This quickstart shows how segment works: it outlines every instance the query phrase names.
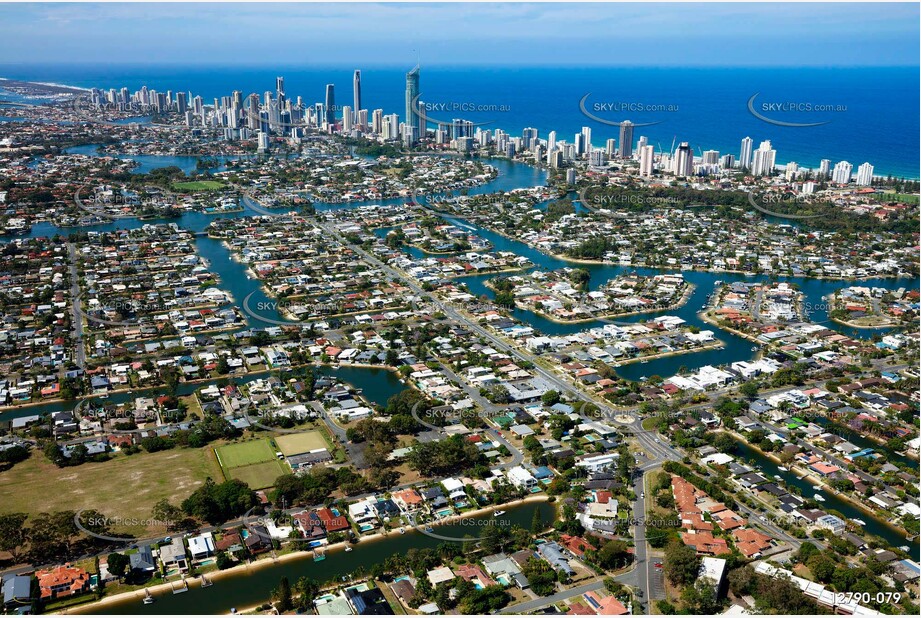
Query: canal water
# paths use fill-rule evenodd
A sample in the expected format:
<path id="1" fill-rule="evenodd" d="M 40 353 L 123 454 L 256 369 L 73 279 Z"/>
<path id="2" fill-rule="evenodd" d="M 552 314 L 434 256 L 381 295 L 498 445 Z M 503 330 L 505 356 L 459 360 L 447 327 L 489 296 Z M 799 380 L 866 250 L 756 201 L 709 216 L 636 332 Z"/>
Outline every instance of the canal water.
<path id="1" fill-rule="evenodd" d="M 160 596 L 155 604 L 145 606 L 137 599 L 103 609 L 104 613 L 225 613 L 232 607 L 243 608 L 263 603 L 283 575 L 292 582 L 304 575 L 323 581 L 346 576 L 396 553 L 404 553 L 413 547 L 435 547 L 442 541 L 414 532 L 403 535 L 394 534 L 350 552 L 333 552 L 324 561 L 316 563 L 309 558 L 266 567 L 232 578 L 218 580 L 208 589 L 193 588 L 185 594 Z M 678 315 L 691 324 L 715 330 L 726 345 L 722 349 L 662 359 L 617 368 L 620 376 L 633 380 L 656 374 L 664 376 L 674 375 L 682 365 L 691 368 L 753 358 L 752 343 L 703 322 L 696 316 L 714 289 L 716 281 L 751 281 L 756 279 L 735 274 L 683 271 L 684 276 L 697 287 L 688 303 L 676 310 L 658 312 Z M 230 252 L 221 242 L 198 235 L 197 248 L 220 279 L 221 287 L 231 292 L 237 304 L 252 293 L 249 304 L 272 303 L 256 280 L 247 277 L 244 265 L 231 259 Z M 580 265 L 548 256 L 524 244 L 473 225 L 475 233 L 491 242 L 496 250 L 511 251 L 529 258 L 537 268 L 551 270 L 574 265 L 589 270 L 592 290 L 620 273 L 656 274 L 663 271 L 608 265 Z M 356 367 L 325 368 L 321 369 L 361 388 L 368 399 L 381 404 L 405 387 L 392 372 Z M 470 190 L 471 195 L 545 184 L 546 172 L 504 160 L 490 160 L 500 174 L 486 185 Z M 825 507 L 868 522 L 865 530 L 896 546 L 907 543 L 896 530 L 833 495 L 824 492 Z M 804 496 L 813 496 L 817 490 L 812 485 L 781 468 L 749 446 L 741 443 L 737 452 L 742 459 L 754 459 L 768 475 L 778 474 L 789 484 L 799 487 Z M 824 307 L 823 297 L 849 283 L 801 278 L 779 278 L 799 285 L 812 307 Z M 550 335 L 571 333 L 591 327 L 591 323 L 559 324 L 528 311 L 514 310 L 515 317 Z M 243 213 L 212 215 L 187 212 L 173 222 L 195 233 L 203 232 L 215 218 L 236 218 L 253 214 L 245 200 Z M 122 156 L 140 161 L 139 172 L 174 164 L 187 172 L 195 169 L 197 157 Z M 546 522 L 552 518 L 552 505 L 529 505 L 512 508 L 504 518 L 529 528 L 534 509 L 539 507 Z M 866 337 L 881 331 L 851 329 L 827 321 L 827 311 L 817 310 L 810 317 L 850 336 Z M 62 409 L 62 404 L 49 404 L 0 413 L 0 419 Z M 492 275 L 461 278 L 475 295 L 495 296 L 484 284 Z M 31 237 L 66 234 L 72 231 L 46 222 L 33 225 Z M 131 218 L 91 227 L 98 231 L 131 228 L 144 224 Z M 908 280 L 874 279 L 861 284 L 893 289 L 908 284 Z M 459 524 L 439 529 L 440 534 L 452 531 L 462 538 L 477 528 Z M 317 210 L 354 207 L 363 203 L 333 204 L 316 203 Z M 82 146 L 70 151 L 97 156 L 96 146 Z M 180 393 L 189 394 L 205 384 L 181 384 Z M 655 313 L 622 318 L 626 322 L 644 321 Z M 119 393 L 109 400 L 117 403 L 129 400 L 133 395 Z M 404 198 L 364 203 L 401 204 Z M 248 317 L 251 327 L 266 326 Z M 415 257 L 424 255 L 416 249 L 407 248 Z M 454 222 L 472 226 L 469 222 L 448 218 Z M 245 382 L 259 376 L 246 376 Z M 917 549 L 917 539 L 911 546 Z"/>
<path id="2" fill-rule="evenodd" d="M 713 329 L 726 345 L 719 349 L 651 360 L 646 363 L 629 364 L 615 369 L 624 379 L 635 380 L 654 375 L 670 376 L 685 368 L 693 370 L 699 367 L 752 359 L 755 355 L 752 344 L 745 339 L 707 324 L 698 317 L 698 313 L 714 290 L 716 281 L 751 281 L 757 279 L 738 274 L 680 271 L 696 287 L 689 301 L 681 308 L 625 317 L 620 321 L 639 322 L 660 314 L 673 314 L 703 329 Z M 678 272 L 603 264 L 577 264 L 547 255 L 523 243 L 453 217 L 445 217 L 451 222 L 473 228 L 474 233 L 490 241 L 497 250 L 514 252 L 530 259 L 536 268 L 547 270 L 577 266 L 590 272 L 589 288 L 596 289 L 610 279 L 624 273 L 652 275 L 662 272 Z M 250 307 L 274 307 L 274 301 L 266 295 L 257 280 L 248 278 L 244 265 L 232 259 L 229 250 L 219 241 L 199 235 L 196 239 L 197 248 L 221 280 L 220 285 L 231 293 L 238 304 L 250 295 Z M 867 337 L 883 331 L 845 327 L 829 320 L 823 298 L 847 282 L 782 276 L 779 280 L 794 283 L 804 292 L 806 302 L 815 309 L 810 318 L 852 337 Z M 489 193 L 545 184 L 547 175 L 545 171 L 503 159 L 492 159 L 487 162 L 497 168 L 498 176 L 482 186 L 469 190 L 471 194 Z M 598 323 L 561 324 L 529 311 L 516 309 L 512 312 L 516 318 L 549 335 L 569 334 L 586 329 Z M 191 212 L 172 220 L 185 229 L 200 234 L 215 218 L 236 218 L 255 214 L 243 199 L 244 212 L 216 215 Z M 126 156 L 148 166 L 178 165 L 188 170 L 194 169 L 198 157 L 147 156 Z M 484 285 L 495 274 L 460 278 L 474 294 L 493 298 L 495 294 Z M 316 202 L 318 211 L 345 208 L 368 204 L 402 204 L 405 198 L 370 202 L 330 203 Z M 57 233 L 66 234 L 72 230 L 58 228 L 48 221 L 33 225 L 30 236 L 50 236 Z M 134 219 L 122 219 L 89 228 L 98 231 L 133 228 L 144 223 Z M 907 279 L 869 279 L 860 284 L 895 289 L 910 283 Z M 75 147 L 70 151 L 99 157 L 95 145 Z M 263 327 L 269 325 L 246 316 L 252 327 Z M 404 248 L 414 257 L 423 257 L 423 253 L 413 248 Z M 278 320 L 283 319 L 277 312 L 269 309 L 267 317 Z"/>
<path id="3" fill-rule="evenodd" d="M 375 564 L 381 562 L 395 554 L 405 554 L 412 549 L 433 548 L 450 541 L 434 538 L 418 531 L 410 531 L 402 535 L 394 531 L 385 537 L 377 540 L 360 543 L 353 552 L 346 552 L 341 549 L 329 552 L 325 560 L 314 562 L 311 557 L 265 566 L 222 578 L 215 578 L 212 586 L 202 589 L 196 585 L 187 592 L 175 595 L 168 592 L 155 595 L 156 602 L 149 605 L 142 604 L 143 592 L 123 602 L 89 610 L 90 614 L 165 614 L 169 615 L 190 614 L 228 614 L 231 608 L 244 609 L 269 601 L 271 591 L 277 587 L 281 578 L 286 576 L 292 585 L 301 577 L 310 577 L 321 583 L 362 576 Z M 535 510 L 539 510 L 543 521 L 549 523 L 555 519 L 554 505 L 546 502 L 533 502 L 508 508 L 506 513 L 498 517 L 485 517 L 436 527 L 435 533 L 456 538 L 459 544 L 465 536 L 480 537 L 487 527 L 497 525 L 509 527 L 517 525 L 529 530 Z"/>
<path id="4" fill-rule="evenodd" d="M 817 502 L 823 510 L 835 510 L 848 520 L 859 519 L 867 523 L 862 528 L 866 533 L 880 537 L 892 547 L 909 546 L 916 556 L 920 546 L 917 538 L 909 542 L 901 532 L 887 523 L 854 506 L 850 501 L 841 498 L 831 491 L 822 489 L 781 466 L 755 448 L 742 441 L 736 440 L 736 450 L 733 454 L 742 461 L 752 463 L 760 468 L 764 475 L 768 477 L 780 476 L 788 488 L 796 487 L 803 499 L 813 499 L 816 494 L 822 495 L 824 502 Z"/>

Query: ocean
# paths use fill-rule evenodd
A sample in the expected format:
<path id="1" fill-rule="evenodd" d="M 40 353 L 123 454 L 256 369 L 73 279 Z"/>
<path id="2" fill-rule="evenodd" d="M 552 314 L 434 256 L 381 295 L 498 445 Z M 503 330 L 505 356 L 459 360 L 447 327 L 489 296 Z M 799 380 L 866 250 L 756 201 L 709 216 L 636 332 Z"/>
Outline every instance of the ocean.
<path id="1" fill-rule="evenodd" d="M 458 117 L 520 136 L 525 127 L 537 128 L 542 139 L 553 129 L 558 139 L 571 142 L 584 125 L 592 129 L 592 145 L 602 148 L 608 138 L 619 138 L 616 122 L 651 123 L 634 130 L 634 141 L 644 134 L 657 149 L 669 150 L 673 143 L 688 142 L 699 157 L 705 149 L 738 156 L 742 137 L 752 137 L 755 149 L 762 140 L 771 140 L 779 164 L 795 161 L 802 167 L 817 168 L 821 159 L 848 160 L 856 167 L 867 160 L 875 166 L 875 175 L 919 178 L 919 76 L 917 67 L 839 68 L 577 68 L 453 67 L 421 66 L 420 93 L 429 119 L 448 122 Z M 352 105 L 352 71 L 362 68 L 362 107 L 405 115 L 405 71 L 411 67 L 214 67 L 99 65 L 0 65 L 1 77 L 68 84 L 83 87 L 117 88 L 191 91 L 209 101 L 238 89 L 248 94 L 275 90 L 275 76 L 284 76 L 288 99 L 302 96 L 306 104 L 323 101 L 326 83 L 335 84 L 337 106 Z M 802 127 L 782 126 L 769 121 L 823 125 Z"/>

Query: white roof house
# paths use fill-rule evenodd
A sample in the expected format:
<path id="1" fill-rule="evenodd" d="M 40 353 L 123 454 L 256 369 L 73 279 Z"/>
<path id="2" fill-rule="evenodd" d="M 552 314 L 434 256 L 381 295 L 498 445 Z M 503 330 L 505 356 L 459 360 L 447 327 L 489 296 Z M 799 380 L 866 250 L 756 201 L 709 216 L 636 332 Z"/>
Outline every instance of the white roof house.
<path id="1" fill-rule="evenodd" d="M 507 477 L 510 483 L 520 488 L 529 488 L 534 487 L 537 483 L 536 478 L 522 466 L 517 466 L 508 470 Z"/>
<path id="2" fill-rule="evenodd" d="M 188 539 L 189 550 L 193 559 L 198 559 L 212 555 L 215 548 L 213 535 L 210 531 Z"/>

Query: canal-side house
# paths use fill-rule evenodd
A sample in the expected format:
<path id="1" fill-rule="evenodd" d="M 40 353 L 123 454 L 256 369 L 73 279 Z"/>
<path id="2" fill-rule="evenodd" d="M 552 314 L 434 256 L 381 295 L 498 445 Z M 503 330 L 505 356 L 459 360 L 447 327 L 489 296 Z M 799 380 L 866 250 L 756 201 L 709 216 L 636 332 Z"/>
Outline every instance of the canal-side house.
<path id="1" fill-rule="evenodd" d="M 173 538 L 170 544 L 159 547 L 159 557 L 164 569 L 168 570 L 173 569 L 177 569 L 181 571 L 187 570 L 188 566 L 186 551 L 182 538 Z"/>
<path id="2" fill-rule="evenodd" d="M 86 570 L 66 564 L 51 569 L 36 571 L 36 576 L 40 592 L 40 596 L 43 601 L 50 601 L 56 599 L 78 595 L 88 591 L 90 586 L 90 575 Z"/>

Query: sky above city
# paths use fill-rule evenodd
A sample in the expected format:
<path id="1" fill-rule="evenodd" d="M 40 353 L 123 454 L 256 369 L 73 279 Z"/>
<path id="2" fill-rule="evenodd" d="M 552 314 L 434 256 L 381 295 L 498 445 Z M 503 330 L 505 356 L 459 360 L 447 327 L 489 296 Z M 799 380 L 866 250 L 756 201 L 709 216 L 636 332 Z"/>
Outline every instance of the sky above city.
<path id="1" fill-rule="evenodd" d="M 0 65 L 70 63 L 257 65 L 406 65 L 419 59 L 426 65 L 721 66 L 849 66 L 918 65 L 919 9 L 918 3 L 671 4 L 525 4 L 503 3 L 467 4 L 433 3 L 316 4 L 196 3 L 154 4 L 35 4 L 0 4 Z"/>

